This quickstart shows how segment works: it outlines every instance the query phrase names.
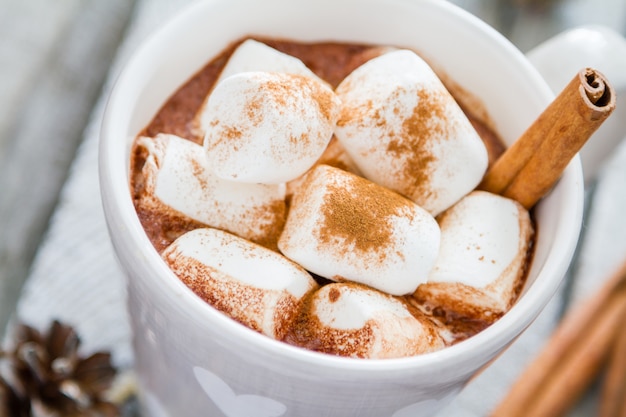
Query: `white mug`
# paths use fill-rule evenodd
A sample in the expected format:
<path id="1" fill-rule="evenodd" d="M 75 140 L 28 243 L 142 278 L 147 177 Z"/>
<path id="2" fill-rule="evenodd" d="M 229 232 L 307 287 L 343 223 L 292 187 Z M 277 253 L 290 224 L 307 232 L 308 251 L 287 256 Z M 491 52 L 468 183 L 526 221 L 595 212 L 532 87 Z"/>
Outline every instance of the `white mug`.
<path id="1" fill-rule="evenodd" d="M 154 417 L 214 416 L 237 417 L 285 416 L 306 417 L 409 417 L 430 416 L 450 402 L 471 377 L 504 349 L 532 322 L 556 291 L 571 259 L 581 226 L 583 202 L 583 180 L 578 156 L 570 163 L 556 187 L 535 208 L 538 231 L 534 259 L 519 300 L 501 319 L 474 337 L 442 350 L 414 357 L 379 360 L 351 359 L 313 352 L 270 339 L 236 323 L 198 298 L 171 272 L 150 243 L 136 215 L 129 191 L 129 146 L 135 135 L 146 125 L 170 94 L 229 43 L 248 34 L 305 41 L 327 40 L 401 46 L 417 51 L 483 104 L 499 134 L 510 145 L 554 98 L 550 88 L 524 55 L 494 29 L 458 7 L 442 0 L 206 0 L 192 5 L 154 33 L 128 62 L 116 83 L 107 106 L 100 146 L 100 170 L 102 197 L 109 230 L 118 258 L 127 276 L 129 314 L 131 321 L 137 373 L 144 415 Z"/>

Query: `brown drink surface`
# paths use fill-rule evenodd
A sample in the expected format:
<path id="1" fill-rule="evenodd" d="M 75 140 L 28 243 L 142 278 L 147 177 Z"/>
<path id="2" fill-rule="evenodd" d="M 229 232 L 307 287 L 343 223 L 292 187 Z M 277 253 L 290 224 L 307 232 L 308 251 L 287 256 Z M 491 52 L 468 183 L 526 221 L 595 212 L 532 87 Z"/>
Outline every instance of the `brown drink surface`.
<path id="1" fill-rule="evenodd" d="M 200 144 L 204 140 L 195 125 L 196 115 L 231 54 L 244 39 L 228 47 L 201 69 L 169 98 L 151 121 L 139 135 L 153 137 L 160 133 L 170 133 Z M 294 41 L 259 38 L 254 38 L 272 47 L 298 58 L 317 75 L 326 81 L 334 88 L 351 72 L 366 61 L 378 55 L 380 47 L 368 45 L 328 42 L 322 43 L 302 43 Z M 142 167 L 146 158 L 145 151 L 135 145 L 131 160 L 131 189 L 139 218 L 149 238 L 157 251 L 161 252 L 178 237 L 188 231 L 205 226 L 175 214 L 162 215 L 139 204 L 143 189 Z M 490 165 L 502 153 L 505 147 L 497 135 L 489 126 L 488 121 L 480 119 L 477 115 L 485 115 L 482 111 L 468 110 L 473 105 L 464 105 L 460 96 L 468 96 L 462 91 L 454 91 L 459 88 L 448 86 L 486 145 Z M 462 340 L 485 328 L 493 321 L 493 317 L 483 320 L 479 318 L 470 322 L 456 320 L 452 323 L 443 323 L 453 334 L 453 342 Z M 315 277 L 322 286 L 329 281 Z M 428 312 L 433 316 L 441 315 L 440 311 Z M 331 161 L 324 162 L 333 166 Z M 441 322 L 439 318 L 434 317 L 436 321 Z M 445 77 L 441 77 L 445 84 Z"/>

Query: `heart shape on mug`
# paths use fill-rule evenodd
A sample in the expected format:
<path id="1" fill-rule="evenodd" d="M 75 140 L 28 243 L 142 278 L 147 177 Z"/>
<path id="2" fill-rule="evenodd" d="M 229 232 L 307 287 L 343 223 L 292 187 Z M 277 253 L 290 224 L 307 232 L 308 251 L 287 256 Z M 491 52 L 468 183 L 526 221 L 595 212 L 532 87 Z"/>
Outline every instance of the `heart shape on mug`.
<path id="1" fill-rule="evenodd" d="M 253 415 L 260 417 L 278 417 L 283 415 L 287 409 L 285 405 L 275 400 L 269 398 L 251 394 L 247 394 L 237 395 L 228 384 L 215 374 L 205 369 L 198 367 L 194 367 L 193 371 L 197 381 L 208 396 L 221 411 L 228 417 L 248 417 Z"/>

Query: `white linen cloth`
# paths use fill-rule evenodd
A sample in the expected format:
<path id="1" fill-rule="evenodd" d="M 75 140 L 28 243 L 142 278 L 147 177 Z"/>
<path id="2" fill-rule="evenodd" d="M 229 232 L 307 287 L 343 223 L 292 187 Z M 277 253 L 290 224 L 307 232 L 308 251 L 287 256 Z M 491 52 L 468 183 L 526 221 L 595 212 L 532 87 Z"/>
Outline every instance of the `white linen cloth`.
<path id="1" fill-rule="evenodd" d="M 110 245 L 100 201 L 97 167 L 97 147 L 104 106 L 113 82 L 128 56 L 148 34 L 172 14 L 190 1 L 143 0 L 138 3 L 130 30 L 111 68 L 108 80 L 98 104 L 94 109 L 81 146 L 61 195 L 47 235 L 42 243 L 18 304 L 16 319 L 44 329 L 54 317 L 74 325 L 81 336 L 83 351 L 88 352 L 103 349 L 112 351 L 115 363 L 123 369 L 132 367 L 133 357 L 130 346 L 130 330 L 125 311 L 124 278 Z M 626 179 L 626 144 L 616 153 L 599 180 L 595 193 L 591 212 L 584 226 L 587 230 L 574 276 L 573 299 L 577 301 L 601 284 L 602 279 L 617 265 L 626 252 L 626 220 L 623 214 L 626 209 L 626 193 L 622 190 Z M 511 384 L 545 342 L 558 321 L 564 296 L 562 289 L 541 315 L 519 339 L 489 368 L 473 380 L 440 416 L 486 416 L 505 394 Z M 571 415 L 587 415 L 583 407 Z"/>

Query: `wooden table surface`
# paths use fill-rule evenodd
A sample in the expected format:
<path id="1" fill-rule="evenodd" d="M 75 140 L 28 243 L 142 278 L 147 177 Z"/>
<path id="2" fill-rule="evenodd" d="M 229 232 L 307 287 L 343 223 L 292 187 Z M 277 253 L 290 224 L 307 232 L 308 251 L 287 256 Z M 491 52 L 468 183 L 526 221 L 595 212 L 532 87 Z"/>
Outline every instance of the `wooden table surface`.
<path id="1" fill-rule="evenodd" d="M 0 330 L 4 328 L 17 300 L 19 293 L 57 203 L 60 192 L 107 73 L 109 65 L 123 36 L 132 11 L 133 2 L 128 0 L 64 0 L 60 1 L 36 0 L 0 0 Z"/>

